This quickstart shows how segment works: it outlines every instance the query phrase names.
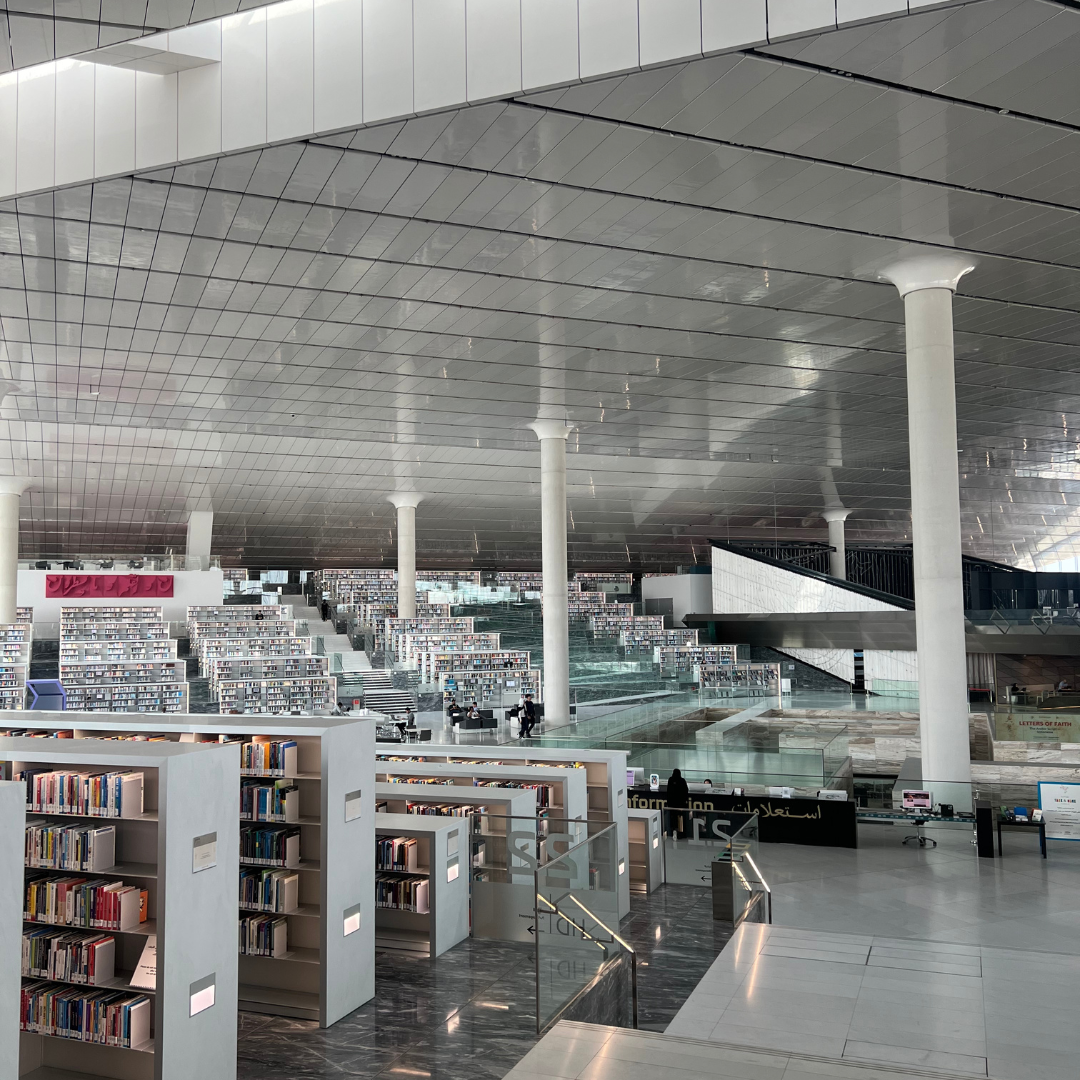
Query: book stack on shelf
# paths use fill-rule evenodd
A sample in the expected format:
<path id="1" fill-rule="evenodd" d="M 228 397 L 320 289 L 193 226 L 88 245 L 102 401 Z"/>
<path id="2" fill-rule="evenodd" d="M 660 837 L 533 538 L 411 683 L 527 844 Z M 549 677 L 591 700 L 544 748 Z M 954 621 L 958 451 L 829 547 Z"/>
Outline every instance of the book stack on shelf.
<path id="1" fill-rule="evenodd" d="M 218 850 L 227 838 L 232 859 L 224 903 L 214 909 L 215 915 L 235 905 L 237 923 L 227 918 L 226 948 L 239 964 L 239 1000 L 244 1010 L 298 1017 L 329 1026 L 374 995 L 373 730 L 367 721 L 347 719 L 250 720 L 213 715 L 176 718 L 66 717 L 67 729 L 46 719 L 56 714 L 42 713 L 41 734 L 64 735 L 63 739 L 19 739 L 20 744 L 37 749 L 39 758 L 75 747 L 98 747 L 99 756 L 212 749 L 223 744 L 235 758 L 229 782 L 228 823 L 218 830 Z M 31 804 L 32 851 L 90 861 L 57 875 L 35 868 L 26 872 L 48 878 L 77 875 L 89 880 L 132 882 L 147 891 L 151 921 L 157 905 L 154 836 L 156 785 L 146 773 L 146 806 L 143 814 L 125 769 L 85 769 L 87 785 L 49 778 L 54 769 L 23 764 L 18 768 L 34 770 L 43 808 L 78 797 L 92 809 L 83 821 L 42 822 Z M 87 853 L 88 837 L 45 833 L 45 824 L 95 829 L 93 855 Z M 102 866 L 108 859 L 108 828 L 115 828 L 115 864 Z M 192 912 L 192 933 L 208 914 Z M 119 960 L 118 966 L 131 968 L 138 957 Z M 221 1075 L 209 1066 L 199 1077 Z M 152 923 L 146 923 L 142 933 L 153 933 Z M 193 864 L 189 837 L 188 868 Z"/>
<path id="2" fill-rule="evenodd" d="M 177 660 L 175 642 L 171 641 L 161 606 L 61 607 L 60 680 L 64 686 L 69 710 L 100 712 L 186 712 L 189 703 L 185 661 Z M 166 652 L 165 656 L 127 658 L 125 652 Z"/>
<path id="3" fill-rule="evenodd" d="M 664 631 L 664 616 L 635 616 L 631 614 L 615 612 L 595 614 L 589 617 L 589 630 L 597 637 L 618 637 L 623 631 Z"/>
<path id="4" fill-rule="evenodd" d="M 238 867 L 231 820 L 236 811 L 238 750 L 227 747 L 4 737 L 0 741 L 3 778 L 20 783 L 27 814 L 22 839 L 23 884 L 19 1011 L 20 1040 L 18 1074 L 27 1080 L 73 1074 L 141 1080 L 167 1075 L 186 1080 L 207 1076 L 235 1078 L 237 960 L 230 953 L 236 939 L 231 923 L 202 917 L 229 904 Z M 162 862 L 192 865 L 208 836 L 215 839 L 205 872 L 163 875 Z M 158 942 L 166 942 L 171 961 L 167 978 L 159 978 L 156 959 Z M 158 1056 L 163 1046 L 186 1046 L 183 1058 L 164 1067 Z M 194 990 L 206 987 L 216 1008 L 204 1011 Z"/>
<path id="5" fill-rule="evenodd" d="M 695 679 L 701 687 L 729 690 L 733 693 L 742 692 L 754 695 L 775 694 L 780 692 L 780 664 L 752 663 L 720 664 L 703 662 L 694 667 Z"/>
<path id="6" fill-rule="evenodd" d="M 609 604 L 607 594 L 602 592 L 582 592 L 571 583 L 568 586 L 568 616 L 571 621 L 581 621 L 589 618 L 595 614 L 604 612 L 608 608 L 614 609 L 615 605 Z"/>
<path id="7" fill-rule="evenodd" d="M 310 637 L 283 636 L 279 637 L 268 637 L 213 639 L 203 639 L 198 643 L 197 652 L 200 673 L 208 676 L 212 661 L 224 658 L 281 658 L 310 656 L 312 645 Z"/>
<path id="8" fill-rule="evenodd" d="M 34 608 L 31 606 L 19 606 L 16 610 L 16 623 L 29 624 L 33 624 L 33 616 Z"/>
<path id="9" fill-rule="evenodd" d="M 607 590 L 627 593 L 633 589 L 633 573 L 608 572 L 602 571 L 598 572 L 576 571 L 571 581 L 582 591 Z"/>
<path id="10" fill-rule="evenodd" d="M 18 623 L 0 626 L 0 708 L 19 711 L 25 707 L 26 683 L 30 660 L 32 629 L 30 623 Z"/>
<path id="11" fill-rule="evenodd" d="M 515 592 L 523 599 L 540 599 L 542 594 L 543 577 L 541 572 L 509 571 L 500 571 L 495 574 L 495 585 L 508 587 Z"/>
<path id="12" fill-rule="evenodd" d="M 530 669 L 530 652 L 524 651 L 496 650 L 430 651 L 417 654 L 416 661 L 421 683 L 427 684 L 436 683 L 441 675 L 449 673 L 465 675 L 473 673 L 512 672 L 524 672 Z"/>

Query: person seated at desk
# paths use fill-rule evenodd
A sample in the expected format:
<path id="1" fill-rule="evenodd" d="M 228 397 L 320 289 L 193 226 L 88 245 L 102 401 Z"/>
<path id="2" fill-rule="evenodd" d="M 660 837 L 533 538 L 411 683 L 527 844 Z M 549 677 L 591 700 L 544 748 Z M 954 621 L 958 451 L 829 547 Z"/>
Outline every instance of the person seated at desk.
<path id="1" fill-rule="evenodd" d="M 1058 684 L 1056 688 L 1058 692 L 1071 691 L 1072 687 L 1067 681 L 1064 677 Z"/>

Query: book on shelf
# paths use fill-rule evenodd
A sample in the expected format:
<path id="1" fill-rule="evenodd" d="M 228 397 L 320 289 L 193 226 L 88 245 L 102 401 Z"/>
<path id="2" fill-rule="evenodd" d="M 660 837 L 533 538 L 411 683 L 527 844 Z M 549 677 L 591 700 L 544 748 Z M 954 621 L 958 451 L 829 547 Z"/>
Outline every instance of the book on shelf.
<path id="1" fill-rule="evenodd" d="M 239 878 L 239 906 L 245 910 L 285 914 L 295 911 L 298 906 L 299 886 L 299 876 L 295 872 L 279 869 L 242 869 Z"/>
<path id="2" fill-rule="evenodd" d="M 474 804 L 440 804 L 420 803 L 408 801 L 406 812 L 413 815 L 446 816 L 466 817 L 486 813 L 487 807 Z"/>
<path id="3" fill-rule="evenodd" d="M 239 917 L 239 951 L 240 955 L 282 958 L 288 950 L 287 937 L 287 919 L 261 914 Z"/>
<path id="4" fill-rule="evenodd" d="M 122 931 L 134 930 L 140 924 L 141 890 L 120 881 L 111 882 L 103 878 L 28 876 L 24 886 L 24 920 L 31 922 Z"/>
<path id="5" fill-rule="evenodd" d="M 285 779 L 276 780 L 269 783 L 257 780 L 246 779 L 241 782 L 241 819 L 247 821 L 261 821 L 283 823 L 297 823 L 299 815 L 299 788 Z"/>
<path id="6" fill-rule="evenodd" d="M 79 931 L 38 928 L 24 928 L 22 938 L 22 976 L 88 985 L 98 985 L 113 980 L 115 973 L 115 940 L 111 935 Z"/>
<path id="7" fill-rule="evenodd" d="M 429 882 L 427 877 L 393 877 L 377 872 L 375 882 L 376 898 L 375 907 L 409 911 L 421 914 L 430 913 L 429 902 Z"/>
<path id="8" fill-rule="evenodd" d="M 122 991 L 90 990 L 35 981 L 23 985 L 21 992 L 20 1027 L 24 1031 L 110 1046 L 128 1048 L 143 1046 L 150 1041 L 150 999 L 145 996 Z"/>
<path id="9" fill-rule="evenodd" d="M 251 826 L 240 828 L 240 864 L 291 869 L 299 868 L 300 859 L 300 830 L 294 827 L 272 826 L 258 827 Z"/>
<path id="10" fill-rule="evenodd" d="M 95 872 L 105 871 L 115 864 L 116 827 L 87 824 L 65 825 L 34 819 L 27 822 L 25 828 L 25 864 L 30 867 Z"/>
<path id="11" fill-rule="evenodd" d="M 293 740 L 280 740 L 257 738 L 241 746 L 241 773 L 247 775 L 289 777 L 294 777 L 297 772 L 297 743 Z"/>
<path id="12" fill-rule="evenodd" d="M 383 870 L 416 872 L 418 868 L 418 843 L 415 838 L 395 837 L 376 837 L 376 870 Z"/>
<path id="13" fill-rule="evenodd" d="M 142 772 L 134 771 L 93 773 L 85 771 L 73 772 L 62 770 L 30 768 L 17 773 L 12 779 L 25 781 L 27 788 L 27 810 L 38 813 L 57 814 L 76 814 L 96 817 L 119 818 L 137 818 L 144 814 L 144 785 Z"/>
<path id="14" fill-rule="evenodd" d="M 129 983 L 132 988 L 148 990 L 155 990 L 157 982 L 157 935 L 149 935 L 143 947 L 140 959 Z"/>

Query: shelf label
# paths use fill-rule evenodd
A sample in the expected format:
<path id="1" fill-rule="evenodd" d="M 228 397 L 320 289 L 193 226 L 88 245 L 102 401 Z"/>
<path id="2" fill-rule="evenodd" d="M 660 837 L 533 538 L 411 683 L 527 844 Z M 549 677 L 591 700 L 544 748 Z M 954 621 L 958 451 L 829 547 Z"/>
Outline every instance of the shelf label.
<path id="1" fill-rule="evenodd" d="M 215 1005 L 216 989 L 216 972 L 211 974 L 191 984 L 189 990 L 189 1016 L 193 1017 Z"/>
<path id="2" fill-rule="evenodd" d="M 192 872 L 196 873 L 216 866 L 217 834 L 214 832 L 198 836 L 193 839 L 193 855 Z"/>
<path id="3" fill-rule="evenodd" d="M 345 794 L 345 821 L 350 822 L 360 817 L 362 813 L 362 790 L 356 790 Z"/>
<path id="4" fill-rule="evenodd" d="M 361 904 L 356 904 L 344 910 L 343 919 L 343 935 L 348 936 L 360 929 L 361 921 Z"/>

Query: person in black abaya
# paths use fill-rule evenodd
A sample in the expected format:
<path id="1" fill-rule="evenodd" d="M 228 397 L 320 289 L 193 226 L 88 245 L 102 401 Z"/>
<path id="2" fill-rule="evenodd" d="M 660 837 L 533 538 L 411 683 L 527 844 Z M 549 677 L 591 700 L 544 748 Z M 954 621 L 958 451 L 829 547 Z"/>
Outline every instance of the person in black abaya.
<path id="1" fill-rule="evenodd" d="M 675 768 L 667 781 L 666 790 L 666 806 L 669 812 L 668 817 L 668 828 L 673 835 L 684 836 L 686 831 L 685 823 L 689 818 L 689 788 L 679 769 Z"/>

